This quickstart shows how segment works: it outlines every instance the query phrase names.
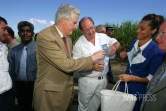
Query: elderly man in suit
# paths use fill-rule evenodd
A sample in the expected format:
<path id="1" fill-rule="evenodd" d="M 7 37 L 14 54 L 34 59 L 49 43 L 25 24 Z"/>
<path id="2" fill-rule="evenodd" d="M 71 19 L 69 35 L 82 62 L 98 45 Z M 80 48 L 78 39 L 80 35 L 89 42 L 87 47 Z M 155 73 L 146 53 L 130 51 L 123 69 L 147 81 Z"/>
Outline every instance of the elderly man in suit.
<path id="1" fill-rule="evenodd" d="M 93 61 L 95 61 L 99 59 L 103 59 L 105 55 L 105 51 L 100 51 L 95 53 L 91 56 L 78 59 L 72 59 L 72 42 L 70 38 L 67 36 L 71 35 L 73 30 L 77 28 L 78 17 L 79 17 L 80 12 L 78 9 L 71 5 L 66 4 L 62 4 L 59 8 L 56 14 L 55 21 L 55 25 L 49 27 L 39 32 L 37 36 L 36 45 L 37 67 L 37 78 L 35 82 L 34 93 L 34 109 L 37 111 L 66 111 L 69 105 L 70 100 L 72 95 L 73 87 L 73 72 L 76 71 L 84 70 L 88 70 L 92 69 L 93 65 Z"/>
<path id="2" fill-rule="evenodd" d="M 141 105 L 141 111 L 165 111 L 166 109 L 166 58 L 163 62 L 163 63 L 158 70 L 152 79 L 149 83 L 147 87 L 147 91 L 145 96 Z M 160 27 L 158 35 L 156 38 L 156 41 L 157 39 L 159 49 L 165 51 L 166 53 L 166 21 L 164 21 L 162 25 Z"/>

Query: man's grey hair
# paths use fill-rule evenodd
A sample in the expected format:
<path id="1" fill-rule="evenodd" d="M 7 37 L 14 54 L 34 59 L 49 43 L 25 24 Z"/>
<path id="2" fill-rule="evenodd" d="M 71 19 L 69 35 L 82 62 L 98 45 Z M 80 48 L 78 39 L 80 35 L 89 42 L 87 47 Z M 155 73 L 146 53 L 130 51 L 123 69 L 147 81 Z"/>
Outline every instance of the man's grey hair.
<path id="1" fill-rule="evenodd" d="M 100 25 L 96 26 L 96 32 L 100 32 L 100 28 L 102 27 L 106 27 L 103 25 Z"/>
<path id="2" fill-rule="evenodd" d="M 59 23 L 60 22 L 62 17 L 63 17 L 69 20 L 73 19 L 73 13 L 75 13 L 79 15 L 80 14 L 80 10 L 73 6 L 68 4 L 61 4 L 63 5 L 59 5 L 61 6 L 59 7 L 55 17 L 55 24 Z"/>

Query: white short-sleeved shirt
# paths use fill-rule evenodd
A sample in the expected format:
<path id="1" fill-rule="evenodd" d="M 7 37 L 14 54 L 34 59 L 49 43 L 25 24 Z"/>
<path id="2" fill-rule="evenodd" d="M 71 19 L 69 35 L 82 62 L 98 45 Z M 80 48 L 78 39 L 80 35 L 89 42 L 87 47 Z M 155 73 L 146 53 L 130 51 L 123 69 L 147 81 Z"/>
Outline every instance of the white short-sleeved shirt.
<path id="1" fill-rule="evenodd" d="M 2 94 L 4 92 L 9 91 L 7 90 L 11 89 L 12 85 L 12 81 L 8 71 L 9 69 L 9 64 L 7 60 L 7 48 L 4 44 L 0 42 L 0 94 Z"/>
<path id="2" fill-rule="evenodd" d="M 111 46 L 116 42 L 118 41 L 115 38 L 111 38 L 109 37 L 105 34 L 100 33 L 96 33 L 95 36 L 95 45 L 94 45 L 86 39 L 84 35 L 81 36 L 76 43 L 73 48 L 73 58 L 76 59 L 84 57 L 86 57 L 90 56 L 94 53 L 98 51 L 102 50 L 101 44 L 102 45 L 106 44 L 110 46 Z M 101 71 L 96 71 L 92 70 L 88 71 L 83 71 L 77 72 L 82 75 L 94 77 L 101 76 L 105 76 L 107 73 L 109 69 L 108 65 L 109 59 L 109 57 L 105 56 L 104 61 L 104 70 L 100 72 Z"/>

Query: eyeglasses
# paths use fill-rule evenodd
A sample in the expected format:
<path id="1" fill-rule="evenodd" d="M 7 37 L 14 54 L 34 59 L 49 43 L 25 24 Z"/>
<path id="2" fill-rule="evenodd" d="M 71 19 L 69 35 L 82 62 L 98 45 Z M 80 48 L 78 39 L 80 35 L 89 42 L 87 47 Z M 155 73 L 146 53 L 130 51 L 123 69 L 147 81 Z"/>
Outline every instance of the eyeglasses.
<path id="1" fill-rule="evenodd" d="M 94 30 L 94 26 L 93 26 L 88 29 L 84 30 L 85 33 L 89 33 L 91 31 L 89 30 Z"/>
<path id="2" fill-rule="evenodd" d="M 158 34 L 157 35 L 161 37 L 163 37 L 163 36 L 166 32 L 158 32 Z"/>

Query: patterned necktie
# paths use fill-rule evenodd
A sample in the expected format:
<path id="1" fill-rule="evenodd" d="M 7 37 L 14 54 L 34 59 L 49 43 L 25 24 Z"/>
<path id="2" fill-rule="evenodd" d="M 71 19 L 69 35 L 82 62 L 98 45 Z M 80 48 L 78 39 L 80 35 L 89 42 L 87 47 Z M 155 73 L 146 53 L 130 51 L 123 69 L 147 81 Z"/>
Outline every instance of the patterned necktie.
<path id="1" fill-rule="evenodd" d="M 20 67 L 19 74 L 19 78 L 17 79 L 24 81 L 26 81 L 27 80 L 26 71 L 27 55 L 27 49 L 25 46 L 24 49 L 23 49 L 20 61 Z"/>
<path id="2" fill-rule="evenodd" d="M 132 59 L 133 61 L 133 58 L 137 56 L 141 51 L 140 47 L 136 52 L 133 53 L 131 61 Z"/>
<path id="3" fill-rule="evenodd" d="M 149 97 L 150 99 L 151 90 L 157 85 L 165 71 L 166 67 L 166 64 L 162 64 L 162 66 L 160 67 L 162 67 L 160 72 L 159 72 L 154 80 L 150 85 L 146 92 L 147 97 L 146 95 L 142 102 L 141 107 L 140 106 L 141 111 L 145 108 L 144 107 L 146 101 L 144 100 L 150 100 Z"/>
<path id="4" fill-rule="evenodd" d="M 66 37 L 64 37 L 62 38 L 66 47 L 67 52 L 68 52 L 68 48 L 67 44 Z"/>
<path id="5" fill-rule="evenodd" d="M 164 73 L 166 69 L 166 64 L 164 64 L 160 67 L 162 67 L 160 72 L 159 73 L 155 78 L 154 80 L 149 87 L 149 91 L 150 91 L 157 85 L 160 80 L 160 79 Z"/>

